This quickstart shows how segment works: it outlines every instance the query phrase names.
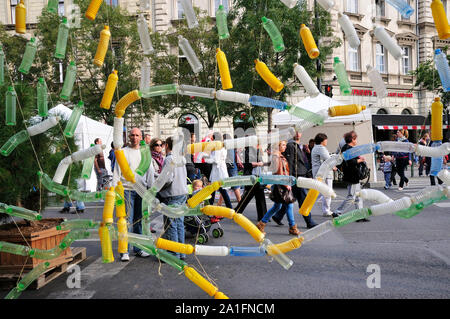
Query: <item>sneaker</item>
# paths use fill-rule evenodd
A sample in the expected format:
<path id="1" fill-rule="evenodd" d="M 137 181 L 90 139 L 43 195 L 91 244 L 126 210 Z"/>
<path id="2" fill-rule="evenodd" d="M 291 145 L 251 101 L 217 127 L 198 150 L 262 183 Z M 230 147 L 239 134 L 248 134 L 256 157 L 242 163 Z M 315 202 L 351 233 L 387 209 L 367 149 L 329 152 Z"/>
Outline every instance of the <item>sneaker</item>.
<path id="1" fill-rule="evenodd" d="M 137 256 L 144 258 L 148 257 L 151 255 L 142 250 L 140 250 L 140 251 L 136 253 L 136 257 Z"/>
<path id="2" fill-rule="evenodd" d="M 80 210 L 75 211 L 78 213 L 84 213 L 84 209 Z"/>
<path id="3" fill-rule="evenodd" d="M 398 190 L 401 191 L 404 189 L 401 187 L 399 187 Z"/>
<path id="4" fill-rule="evenodd" d="M 318 225 L 316 223 L 312 223 L 306 226 L 308 227 L 306 228 L 310 229 L 315 227 Z"/>
<path id="5" fill-rule="evenodd" d="M 361 219 L 355 221 L 357 222 L 370 222 L 370 220 L 366 218 Z"/>
<path id="6" fill-rule="evenodd" d="M 282 226 L 285 224 L 281 222 L 282 221 L 278 219 L 274 216 L 273 218 L 272 216 L 272 220 L 274 220 L 277 224 L 278 225 Z"/>
<path id="7" fill-rule="evenodd" d="M 128 261 L 130 260 L 129 255 L 128 253 L 124 253 L 122 254 L 121 255 L 121 261 Z"/>
<path id="8" fill-rule="evenodd" d="M 327 212 L 329 213 L 323 213 L 323 217 L 332 217 L 333 215 L 333 213 L 331 212 Z"/>
<path id="9" fill-rule="evenodd" d="M 341 214 L 342 213 L 332 213 L 332 217 L 335 218 L 339 217 Z"/>
<path id="10" fill-rule="evenodd" d="M 63 209 L 58 212 L 60 213 L 69 213 L 70 212 L 70 208 L 63 208 Z"/>

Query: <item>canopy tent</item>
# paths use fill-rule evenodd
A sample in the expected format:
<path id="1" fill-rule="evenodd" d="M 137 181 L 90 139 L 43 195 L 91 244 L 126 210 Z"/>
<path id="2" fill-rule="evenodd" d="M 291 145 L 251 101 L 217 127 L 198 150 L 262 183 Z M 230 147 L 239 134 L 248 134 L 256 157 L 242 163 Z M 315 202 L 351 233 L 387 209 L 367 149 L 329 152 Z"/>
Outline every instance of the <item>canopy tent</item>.
<path id="1" fill-rule="evenodd" d="M 103 144 L 107 146 L 103 152 L 105 159 L 105 165 L 109 175 L 112 175 L 111 170 L 111 164 L 108 158 L 109 151 L 111 150 L 111 143 L 113 140 L 113 127 L 94 120 L 86 116 L 82 115 L 76 128 L 74 136 L 75 140 L 75 144 L 80 148 L 78 150 L 87 149 L 92 143 L 93 145 L 96 138 L 100 138 Z M 78 180 L 79 190 L 90 191 L 96 191 L 97 179 L 95 172 L 93 171 L 89 180 L 80 179 Z M 49 114 L 54 116 L 58 115 L 63 119 L 69 120 L 72 111 L 71 109 L 62 104 L 60 104 L 49 110 Z M 52 178 L 54 172 L 46 172 Z"/>

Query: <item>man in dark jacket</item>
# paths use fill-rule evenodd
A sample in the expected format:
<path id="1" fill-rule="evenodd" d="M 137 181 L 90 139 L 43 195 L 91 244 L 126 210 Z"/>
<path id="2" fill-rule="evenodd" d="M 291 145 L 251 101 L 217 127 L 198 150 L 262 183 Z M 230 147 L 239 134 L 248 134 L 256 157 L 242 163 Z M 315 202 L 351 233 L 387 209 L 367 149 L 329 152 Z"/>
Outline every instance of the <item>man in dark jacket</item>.
<path id="1" fill-rule="evenodd" d="M 360 209 L 363 208 L 363 203 L 362 199 L 355 195 L 357 192 L 361 191 L 359 175 L 358 170 L 358 165 L 363 162 L 365 162 L 365 158 L 361 156 L 344 162 L 343 162 L 342 166 L 343 172 L 343 179 L 347 184 L 347 189 L 348 193 L 347 197 L 341 204 L 337 209 L 335 213 L 333 213 L 333 217 L 337 217 L 342 214 L 351 203 L 354 203 L 356 209 Z M 352 131 L 345 134 L 344 137 L 346 143 L 341 151 L 344 152 L 349 149 L 357 145 L 357 135 L 355 131 Z M 362 219 L 358 221 L 370 221 L 367 219 Z"/>

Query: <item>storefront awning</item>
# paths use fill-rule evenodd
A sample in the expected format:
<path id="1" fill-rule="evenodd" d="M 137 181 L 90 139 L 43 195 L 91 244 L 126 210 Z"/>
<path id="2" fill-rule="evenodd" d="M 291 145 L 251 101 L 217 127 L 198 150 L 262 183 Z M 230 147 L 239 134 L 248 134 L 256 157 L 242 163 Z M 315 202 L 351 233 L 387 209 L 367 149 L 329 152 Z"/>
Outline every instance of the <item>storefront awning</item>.
<path id="1" fill-rule="evenodd" d="M 375 127 L 380 130 L 396 130 L 400 129 L 415 130 L 428 130 L 432 127 L 429 125 L 419 125 L 421 126 L 413 125 L 399 125 L 386 125 L 382 126 L 378 125 Z M 449 129 L 450 127 L 450 125 L 443 125 L 443 129 Z"/>

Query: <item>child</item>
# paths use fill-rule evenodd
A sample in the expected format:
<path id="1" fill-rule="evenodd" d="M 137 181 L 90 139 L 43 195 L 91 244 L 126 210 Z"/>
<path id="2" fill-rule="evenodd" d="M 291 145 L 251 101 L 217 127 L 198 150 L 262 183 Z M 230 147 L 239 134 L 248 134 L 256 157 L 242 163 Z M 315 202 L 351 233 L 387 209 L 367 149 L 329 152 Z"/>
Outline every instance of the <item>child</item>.
<path id="1" fill-rule="evenodd" d="M 203 188 L 203 181 L 198 179 L 197 179 L 192 182 L 192 196 L 194 195 Z"/>
<path id="2" fill-rule="evenodd" d="M 390 188 L 391 186 L 391 177 L 393 161 L 392 157 L 390 156 L 383 155 L 383 163 L 380 164 L 382 170 L 384 174 L 385 180 L 385 185 L 384 187 L 386 190 Z"/>

